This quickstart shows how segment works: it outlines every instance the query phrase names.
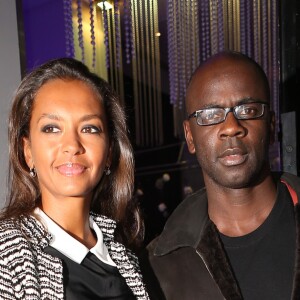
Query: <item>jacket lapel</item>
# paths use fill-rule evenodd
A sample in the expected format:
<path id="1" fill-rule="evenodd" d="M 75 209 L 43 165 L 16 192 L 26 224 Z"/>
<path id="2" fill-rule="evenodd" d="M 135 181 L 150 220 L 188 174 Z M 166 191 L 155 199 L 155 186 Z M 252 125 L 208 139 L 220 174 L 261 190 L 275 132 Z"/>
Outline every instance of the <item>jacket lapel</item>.
<path id="1" fill-rule="evenodd" d="M 204 230 L 202 238 L 196 249 L 202 258 L 209 272 L 217 284 L 222 293 L 226 299 L 235 300 L 241 300 L 242 298 L 241 294 L 233 274 L 221 242 L 215 225 L 209 220 L 205 229 Z"/>
<path id="2" fill-rule="evenodd" d="M 25 267 L 28 274 L 26 281 L 26 286 L 25 291 L 31 291 L 33 284 L 35 287 L 35 292 L 40 293 L 40 297 L 36 299 L 43 298 L 47 299 L 51 296 L 51 299 L 64 299 L 63 273 L 63 269 L 61 260 L 44 252 L 43 249 L 48 246 L 52 237 L 38 221 L 33 216 L 23 216 L 20 221 L 20 228 L 30 242 L 34 255 L 26 261 Z M 35 270 L 36 274 L 30 274 L 29 270 Z M 30 300 L 35 298 L 29 295 Z M 36 261 L 36 263 L 32 262 Z"/>
<path id="3" fill-rule="evenodd" d="M 139 270 L 138 262 L 134 254 L 130 250 L 126 249 L 124 245 L 115 241 L 114 240 L 114 232 L 116 227 L 116 223 L 112 220 L 103 216 L 99 216 L 92 214 L 93 218 L 100 228 L 103 233 L 103 238 L 108 250 L 109 254 L 116 265 L 120 273 L 135 296 L 140 300 L 144 300 L 149 299 L 145 289 L 141 274 Z"/>

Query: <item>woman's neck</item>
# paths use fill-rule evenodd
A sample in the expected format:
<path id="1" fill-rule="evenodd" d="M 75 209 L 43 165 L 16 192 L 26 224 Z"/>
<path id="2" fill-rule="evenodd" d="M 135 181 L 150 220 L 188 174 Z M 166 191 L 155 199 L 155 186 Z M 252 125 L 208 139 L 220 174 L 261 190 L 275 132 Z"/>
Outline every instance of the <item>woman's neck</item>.
<path id="1" fill-rule="evenodd" d="M 89 215 L 90 209 L 89 201 L 85 199 L 75 198 L 69 198 L 67 199 L 61 199 L 58 201 L 44 201 L 42 200 L 40 208 L 56 223 L 64 230 L 69 234 L 88 248 L 92 248 L 96 243 L 96 238 L 94 232 L 91 230 L 90 225 Z"/>

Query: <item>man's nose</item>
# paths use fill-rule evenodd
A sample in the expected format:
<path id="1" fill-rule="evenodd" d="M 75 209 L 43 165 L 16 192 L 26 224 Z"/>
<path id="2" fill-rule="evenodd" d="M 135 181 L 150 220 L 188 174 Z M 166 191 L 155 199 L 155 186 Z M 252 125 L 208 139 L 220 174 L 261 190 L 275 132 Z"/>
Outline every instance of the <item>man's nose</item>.
<path id="1" fill-rule="evenodd" d="M 239 120 L 235 117 L 233 112 L 229 112 L 227 115 L 225 120 L 220 125 L 220 129 L 218 134 L 220 139 L 230 137 L 242 137 L 246 135 L 247 131 L 247 129 L 241 124 L 240 120 Z"/>

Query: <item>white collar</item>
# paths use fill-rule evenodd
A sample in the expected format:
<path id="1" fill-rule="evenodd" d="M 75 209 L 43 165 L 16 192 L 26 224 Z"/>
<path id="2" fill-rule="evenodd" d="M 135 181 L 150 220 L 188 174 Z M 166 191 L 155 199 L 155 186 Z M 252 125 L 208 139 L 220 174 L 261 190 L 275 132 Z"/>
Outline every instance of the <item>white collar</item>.
<path id="1" fill-rule="evenodd" d="M 116 266 L 110 257 L 106 246 L 103 241 L 103 234 L 101 230 L 91 216 L 89 220 L 90 222 L 90 227 L 95 231 L 97 238 L 97 243 L 93 248 L 89 249 L 84 245 L 70 235 L 57 224 L 39 208 L 36 208 L 34 212 L 40 217 L 42 222 L 46 227 L 53 238 L 50 243 L 51 246 L 75 262 L 79 264 L 83 261 L 88 252 L 92 252 L 98 259 L 107 264 L 114 266 Z"/>

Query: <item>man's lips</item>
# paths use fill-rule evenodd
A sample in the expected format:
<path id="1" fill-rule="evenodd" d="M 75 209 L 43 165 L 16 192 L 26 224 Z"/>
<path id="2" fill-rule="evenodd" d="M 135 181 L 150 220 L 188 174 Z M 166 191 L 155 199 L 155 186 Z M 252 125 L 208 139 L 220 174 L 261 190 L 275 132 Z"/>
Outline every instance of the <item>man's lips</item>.
<path id="1" fill-rule="evenodd" d="M 229 148 L 222 152 L 220 156 L 218 158 L 221 163 L 226 166 L 235 166 L 244 163 L 247 158 L 247 153 L 242 150 L 243 149 L 237 148 Z"/>
<path id="2" fill-rule="evenodd" d="M 85 171 L 86 167 L 80 164 L 76 163 L 69 163 L 70 162 L 60 165 L 57 167 L 56 168 L 60 174 L 64 175 L 65 176 L 74 176 L 82 174 Z"/>

